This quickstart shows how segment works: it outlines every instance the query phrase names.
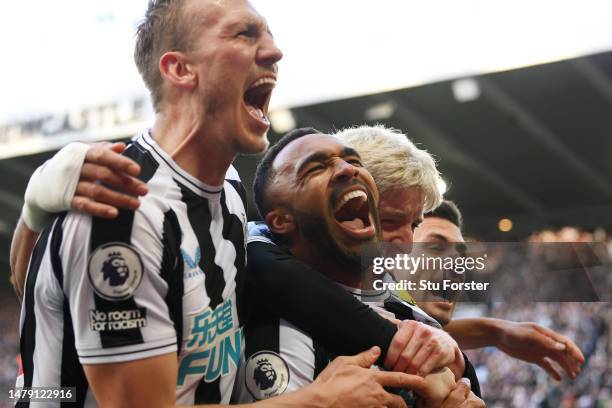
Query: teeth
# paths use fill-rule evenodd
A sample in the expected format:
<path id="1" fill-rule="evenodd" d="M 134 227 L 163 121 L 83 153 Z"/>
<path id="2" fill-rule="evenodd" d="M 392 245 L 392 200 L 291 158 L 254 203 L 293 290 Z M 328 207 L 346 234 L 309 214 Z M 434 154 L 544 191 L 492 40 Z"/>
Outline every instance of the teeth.
<path id="1" fill-rule="evenodd" d="M 345 204 L 350 200 L 354 198 L 361 197 L 365 201 L 367 201 L 367 195 L 364 191 L 360 190 L 356 190 L 345 194 L 339 201 L 336 206 L 334 211 L 338 211 Z"/>
<path id="2" fill-rule="evenodd" d="M 274 78 L 268 77 L 264 77 L 266 78 L 262 78 L 256 81 L 249 89 L 252 89 L 265 84 L 270 84 L 274 85 L 276 84 L 276 80 Z"/>

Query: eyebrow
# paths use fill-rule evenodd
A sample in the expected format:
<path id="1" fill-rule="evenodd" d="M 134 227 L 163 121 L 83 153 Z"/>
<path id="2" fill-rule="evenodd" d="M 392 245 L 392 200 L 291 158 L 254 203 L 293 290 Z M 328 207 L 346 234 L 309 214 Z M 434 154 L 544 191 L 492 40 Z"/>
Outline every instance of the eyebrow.
<path id="1" fill-rule="evenodd" d="M 433 238 L 449 243 L 451 243 L 448 238 L 443 235 L 442 235 L 438 233 L 433 233 L 431 234 L 432 238 Z"/>
<path id="2" fill-rule="evenodd" d="M 379 212 L 381 218 L 385 218 L 390 217 L 395 219 L 399 219 L 403 220 L 411 216 L 411 214 L 401 210 L 392 209 L 388 209 L 382 206 Z M 424 218 L 422 215 L 413 219 L 413 224 L 415 223 L 419 224 L 423 222 Z"/>
<path id="3" fill-rule="evenodd" d="M 247 19 L 236 20 L 228 24 L 225 28 L 230 31 L 236 30 L 244 26 L 259 26 L 259 25 L 254 19 L 250 18 L 245 18 Z"/>
<path id="4" fill-rule="evenodd" d="M 455 246 L 456 251 L 461 255 L 465 255 L 467 252 L 467 245 L 463 242 L 456 242 L 452 240 L 450 240 L 445 236 L 438 233 L 432 233 L 431 236 L 432 238 L 437 239 L 443 241 L 448 244 L 454 244 Z"/>
<path id="5" fill-rule="evenodd" d="M 329 159 L 332 155 L 332 154 L 320 151 L 318 151 L 306 157 L 298 167 L 298 173 L 301 173 L 305 167 L 311 163 L 316 162 L 323 162 Z M 340 153 L 340 157 L 355 156 L 361 159 L 361 158 L 357 151 L 350 147 L 344 147 Z"/>
<path id="6" fill-rule="evenodd" d="M 252 27 L 256 27 L 257 29 L 261 29 L 270 33 L 271 35 L 268 25 L 264 21 L 257 18 L 249 14 L 242 17 L 242 18 L 234 20 L 228 23 L 225 28 L 226 30 L 231 31 L 235 30 L 243 26 Z"/>
<path id="7" fill-rule="evenodd" d="M 403 211 L 399 210 L 388 210 L 384 208 L 381 208 L 381 217 L 384 213 L 385 218 L 386 217 L 401 218 L 405 218 L 407 214 Z"/>

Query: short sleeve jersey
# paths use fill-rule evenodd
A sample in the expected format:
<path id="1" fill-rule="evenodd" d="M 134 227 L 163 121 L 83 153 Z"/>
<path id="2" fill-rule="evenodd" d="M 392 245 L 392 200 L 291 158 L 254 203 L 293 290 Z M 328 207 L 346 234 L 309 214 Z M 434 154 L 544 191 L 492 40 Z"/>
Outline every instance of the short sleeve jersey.
<path id="1" fill-rule="evenodd" d="M 231 167 L 222 186 L 207 186 L 185 172 L 145 132 L 133 140 L 125 154 L 139 163 L 142 169 L 140 178 L 147 183 L 149 190 L 137 211 L 122 210 L 115 220 L 106 220 L 73 212 L 62 215 L 40 237 L 30 263 L 21 315 L 20 336 L 23 373 L 16 382 L 22 386 L 54 386 L 77 387 L 77 406 L 97 407 L 81 365 L 125 362 L 173 353 L 178 356 L 177 400 L 178 404 L 229 403 L 243 345 L 239 296 L 245 265 L 245 234 L 246 226 L 245 193 L 235 170 Z"/>

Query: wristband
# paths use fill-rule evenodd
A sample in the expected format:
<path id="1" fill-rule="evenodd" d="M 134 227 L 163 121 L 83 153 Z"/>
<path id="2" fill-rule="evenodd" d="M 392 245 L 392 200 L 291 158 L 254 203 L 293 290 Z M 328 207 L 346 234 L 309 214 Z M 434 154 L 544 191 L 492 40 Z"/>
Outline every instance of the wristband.
<path id="1" fill-rule="evenodd" d="M 39 233 L 54 217 L 56 213 L 70 210 L 73 197 L 80 177 L 81 169 L 90 145 L 79 142 L 69 144 L 36 169 L 28 183 L 24 198 L 24 205 L 22 211 L 22 218 L 29 229 Z"/>

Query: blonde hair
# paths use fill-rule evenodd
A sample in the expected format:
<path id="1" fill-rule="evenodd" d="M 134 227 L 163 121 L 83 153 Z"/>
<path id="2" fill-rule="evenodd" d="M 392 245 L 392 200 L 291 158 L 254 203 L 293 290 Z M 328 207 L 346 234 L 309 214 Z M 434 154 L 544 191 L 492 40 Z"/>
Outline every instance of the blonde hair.
<path id="1" fill-rule="evenodd" d="M 443 183 L 433 157 L 426 151 L 418 148 L 400 131 L 380 125 L 373 126 L 363 126 L 341 130 L 335 134 L 343 143 L 352 147 L 360 153 L 364 165 L 373 177 L 381 195 L 393 188 L 405 188 L 415 186 L 420 187 L 424 195 L 424 212 L 428 212 L 440 205 L 442 198 L 440 187 Z"/>

